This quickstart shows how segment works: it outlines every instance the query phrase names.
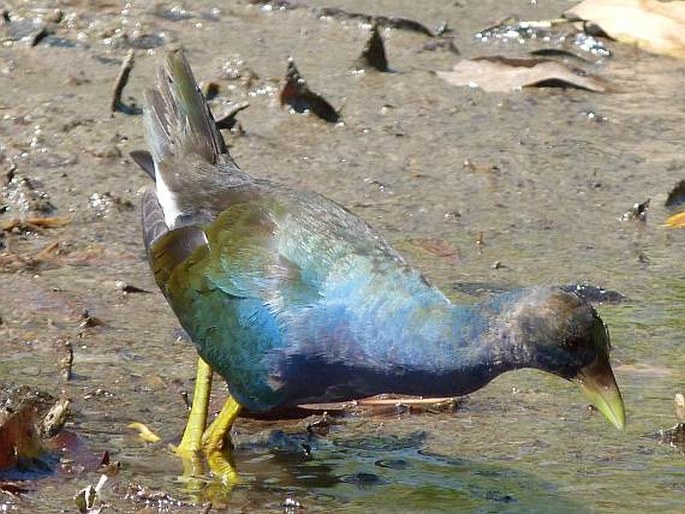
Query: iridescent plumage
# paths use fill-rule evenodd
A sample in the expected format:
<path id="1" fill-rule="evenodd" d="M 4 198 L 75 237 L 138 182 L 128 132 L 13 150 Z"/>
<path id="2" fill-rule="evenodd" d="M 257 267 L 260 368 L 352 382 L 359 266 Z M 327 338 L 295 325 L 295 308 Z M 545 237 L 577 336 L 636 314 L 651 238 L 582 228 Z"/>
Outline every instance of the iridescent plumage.
<path id="1" fill-rule="evenodd" d="M 345 400 L 380 393 L 405 393 L 423 395 L 463 395 L 479 388 L 504 371 L 530 366 L 582 382 L 611 421 L 621 428 L 624 423 L 623 404 L 610 369 L 608 332 L 594 309 L 578 297 L 555 287 L 535 287 L 504 294 L 480 304 L 462 305 L 451 303 L 365 222 L 335 202 L 313 192 L 300 191 L 246 174 L 235 165 L 198 89 L 182 51 L 171 52 L 160 70 L 157 88 L 146 92 L 145 126 L 151 159 L 139 153 L 136 158 L 156 179 L 157 187 L 146 192 L 143 202 L 143 228 L 150 264 L 160 288 L 204 360 L 225 379 L 236 402 L 256 412 L 308 402 Z"/>

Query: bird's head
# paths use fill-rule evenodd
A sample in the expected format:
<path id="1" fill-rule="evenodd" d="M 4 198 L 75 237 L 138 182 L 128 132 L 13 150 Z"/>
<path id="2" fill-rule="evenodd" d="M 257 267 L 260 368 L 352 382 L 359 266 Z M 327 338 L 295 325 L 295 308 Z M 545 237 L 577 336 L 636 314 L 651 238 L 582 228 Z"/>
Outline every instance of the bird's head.
<path id="1" fill-rule="evenodd" d="M 625 413 L 623 400 L 609 361 L 610 342 L 608 329 L 592 306 L 574 294 L 566 292 L 558 288 L 532 288 L 521 295 L 511 310 L 507 324 L 518 342 L 517 349 L 517 359 L 521 366 L 540 369 L 577 383 L 600 412 L 617 428 L 623 429 L 625 425 Z"/>

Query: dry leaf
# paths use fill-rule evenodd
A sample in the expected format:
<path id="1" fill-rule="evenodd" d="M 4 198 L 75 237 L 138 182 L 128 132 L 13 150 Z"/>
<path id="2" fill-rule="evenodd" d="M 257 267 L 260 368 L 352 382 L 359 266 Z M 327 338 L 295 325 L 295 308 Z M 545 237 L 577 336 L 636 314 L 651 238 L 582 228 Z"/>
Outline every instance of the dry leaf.
<path id="1" fill-rule="evenodd" d="M 24 220 L 16 218 L 11 219 L 0 222 L 0 230 L 8 232 L 12 231 L 16 229 L 25 231 L 26 230 L 37 230 L 43 228 L 53 228 L 62 227 L 70 223 L 70 219 L 65 217 L 30 217 Z"/>
<path id="2" fill-rule="evenodd" d="M 292 57 L 289 57 L 288 62 L 285 80 L 280 92 L 280 101 L 281 105 L 287 105 L 294 111 L 300 113 L 310 112 L 314 114 L 325 121 L 334 123 L 340 121 L 340 115 L 325 98 L 310 89 L 297 68 Z"/>
<path id="3" fill-rule="evenodd" d="M 665 225 L 670 227 L 679 228 L 685 228 L 685 212 L 681 212 L 681 213 L 674 215 L 670 217 L 665 221 Z"/>
<path id="4" fill-rule="evenodd" d="M 579 69 L 570 67 L 560 62 L 544 59 L 516 59 L 499 56 L 492 57 L 481 57 L 470 60 L 463 60 L 455 65 L 453 71 L 447 72 L 436 72 L 439 77 L 451 84 L 459 86 L 479 87 L 487 92 L 503 92 L 520 89 L 524 87 L 570 87 L 599 92 L 605 92 L 609 91 L 608 83 L 598 77 L 587 74 Z"/>
<path id="5" fill-rule="evenodd" d="M 139 436 L 146 442 L 155 443 L 161 440 L 160 437 L 150 430 L 147 426 L 142 423 L 138 422 L 132 422 L 126 427 L 137 431 Z"/>
<path id="6" fill-rule="evenodd" d="M 664 205 L 670 208 L 679 206 L 685 204 L 685 179 L 678 182 L 669 193 L 666 201 Z"/>
<path id="7" fill-rule="evenodd" d="M 651 52 L 685 58 L 685 1 L 662 2 L 654 0 L 587 0 L 565 12 L 563 16 L 579 18 L 597 25 L 610 37 L 624 43 L 635 44 L 640 48 Z"/>

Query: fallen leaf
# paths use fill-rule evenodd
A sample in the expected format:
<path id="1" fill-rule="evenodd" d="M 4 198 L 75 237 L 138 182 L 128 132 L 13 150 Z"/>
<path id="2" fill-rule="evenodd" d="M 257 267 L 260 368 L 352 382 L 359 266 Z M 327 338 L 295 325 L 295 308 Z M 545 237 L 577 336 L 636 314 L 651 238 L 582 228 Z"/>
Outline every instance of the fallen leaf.
<path id="1" fill-rule="evenodd" d="M 223 129 L 230 130 L 239 125 L 236 117 L 239 112 L 248 108 L 250 104 L 247 102 L 241 102 L 230 106 L 227 110 L 217 117 L 216 126 L 219 130 Z"/>
<path id="2" fill-rule="evenodd" d="M 452 71 L 444 72 L 438 71 L 437 75 L 448 83 L 459 86 L 478 87 L 487 92 L 503 92 L 520 89 L 524 87 L 569 87 L 598 92 L 606 92 L 610 90 L 608 82 L 596 76 L 590 75 L 577 68 L 573 68 L 556 61 L 545 59 L 517 59 L 500 56 L 492 56 L 459 61 L 454 67 Z"/>
<path id="3" fill-rule="evenodd" d="M 41 466 L 40 461 L 49 452 L 41 439 L 39 431 L 36 426 L 36 412 L 32 405 L 22 405 L 21 409 L 16 412 L 10 413 L 4 412 L 0 413 L 0 470 L 7 470 L 20 466 L 26 469 Z"/>
<path id="4" fill-rule="evenodd" d="M 321 96 L 310 89 L 298 70 L 292 57 L 289 57 L 285 81 L 280 93 L 280 101 L 281 105 L 287 105 L 294 111 L 300 113 L 306 113 L 310 112 L 314 114 L 325 121 L 334 123 L 339 121 L 340 117 L 339 113 L 332 107 L 330 103 Z"/>
<path id="5" fill-rule="evenodd" d="M 60 431 L 69 414 L 68 407 L 68 400 L 60 400 L 54 405 L 55 399 L 50 394 L 27 387 L 13 388 L 0 385 L 0 471 L 2 478 L 11 480 L 15 477 L 40 476 L 51 473 L 58 459 L 54 452 L 53 437 Z"/>
<path id="6" fill-rule="evenodd" d="M 389 71 L 388 62 L 382 37 L 379 32 L 377 24 L 374 24 L 371 29 L 370 36 L 361 55 L 357 60 L 357 65 L 362 69 L 374 69 L 383 72 Z"/>
<path id="7" fill-rule="evenodd" d="M 669 227 L 678 228 L 685 228 L 685 212 L 681 212 L 681 213 L 674 215 L 670 217 L 665 221 L 665 225 Z"/>
<path id="8" fill-rule="evenodd" d="M 680 181 L 679 181 L 669 193 L 666 201 L 665 206 L 670 208 L 679 206 L 685 204 L 685 179 Z"/>
<path id="9" fill-rule="evenodd" d="M 590 22 L 598 26 L 610 37 L 623 43 L 634 44 L 639 48 L 655 53 L 685 58 L 685 1 L 662 2 L 655 0 L 587 0 L 564 12 L 564 17 L 571 17 Z"/>
<path id="10" fill-rule="evenodd" d="M 155 443 L 161 440 L 160 437 L 153 432 L 145 425 L 139 422 L 132 422 L 126 427 L 137 431 L 140 437 L 147 442 Z"/>

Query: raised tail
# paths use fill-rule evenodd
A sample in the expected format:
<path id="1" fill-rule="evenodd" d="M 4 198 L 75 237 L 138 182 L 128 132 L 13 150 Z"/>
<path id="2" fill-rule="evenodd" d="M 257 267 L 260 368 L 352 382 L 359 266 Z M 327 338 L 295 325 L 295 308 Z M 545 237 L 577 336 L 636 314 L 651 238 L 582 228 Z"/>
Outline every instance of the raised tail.
<path id="1" fill-rule="evenodd" d="M 145 134 L 149 152 L 140 151 L 131 153 L 131 157 L 155 180 L 155 201 L 147 201 L 148 214 L 155 212 L 155 219 L 160 219 L 158 209 L 168 230 L 196 222 L 201 218 L 212 217 L 213 207 L 202 202 L 209 192 L 215 192 L 249 180 L 237 167 L 229 154 L 224 140 L 216 125 L 208 106 L 197 84 L 183 51 L 178 49 L 169 52 L 159 69 L 157 85 L 145 91 L 144 120 Z M 159 236 L 161 225 L 148 223 L 143 219 L 147 242 Z"/>
<path id="2" fill-rule="evenodd" d="M 177 49 L 168 53 L 166 59 L 159 69 L 157 87 L 148 89 L 145 93 L 145 106 L 143 115 L 146 132 L 147 143 L 156 167 L 168 160 L 177 157 L 181 158 L 192 155 L 200 157 L 211 164 L 220 164 L 228 154 L 226 146 L 193 75 L 183 50 Z"/>

